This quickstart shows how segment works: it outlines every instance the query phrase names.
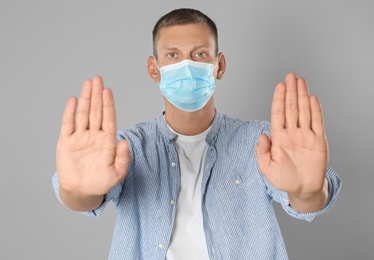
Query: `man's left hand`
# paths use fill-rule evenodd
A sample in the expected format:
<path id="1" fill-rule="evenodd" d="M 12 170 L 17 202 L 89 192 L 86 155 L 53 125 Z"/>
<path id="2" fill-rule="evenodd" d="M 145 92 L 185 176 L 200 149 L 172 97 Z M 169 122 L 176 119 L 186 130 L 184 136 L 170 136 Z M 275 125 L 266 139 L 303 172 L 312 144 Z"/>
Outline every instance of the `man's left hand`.
<path id="1" fill-rule="evenodd" d="M 328 195 L 327 189 L 326 170 L 328 162 L 328 145 L 325 135 L 322 110 L 319 100 L 316 96 L 309 95 L 306 83 L 303 78 L 297 78 L 295 74 L 291 73 L 286 76 L 286 81 L 277 85 L 274 94 L 271 113 L 271 139 L 264 134 L 261 135 L 259 143 L 256 148 L 256 153 L 260 170 L 269 182 L 277 189 L 288 193 L 291 206 L 296 210 L 302 212 L 310 212 L 319 210 L 325 205 Z"/>

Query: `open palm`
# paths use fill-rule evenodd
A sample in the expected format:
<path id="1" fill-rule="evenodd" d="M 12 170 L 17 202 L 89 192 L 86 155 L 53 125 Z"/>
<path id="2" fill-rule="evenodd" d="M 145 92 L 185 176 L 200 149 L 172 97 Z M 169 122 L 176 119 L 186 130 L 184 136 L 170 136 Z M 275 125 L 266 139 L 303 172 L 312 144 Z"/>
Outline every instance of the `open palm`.
<path id="1" fill-rule="evenodd" d="M 297 77 L 292 73 L 287 75 L 285 83 L 279 83 L 274 93 L 271 116 L 271 141 L 265 134 L 261 135 L 259 144 L 256 148 L 259 168 L 270 183 L 279 190 L 285 191 L 291 196 L 303 198 L 307 198 L 320 190 L 324 187 L 326 171 L 328 160 L 328 146 L 324 131 L 322 111 L 320 104 L 316 96 L 309 96 L 305 80 Z"/>
<path id="2" fill-rule="evenodd" d="M 110 89 L 103 87 L 103 83 L 101 77 L 96 77 L 91 80 L 89 80 L 84 83 L 79 101 L 74 97 L 70 98 L 66 106 L 63 118 L 60 136 L 57 147 L 57 170 L 59 179 L 60 189 L 79 197 L 101 195 L 105 194 L 125 177 L 130 160 L 130 155 L 127 142 L 122 140 L 117 146 L 116 141 L 116 122 L 114 100 Z"/>

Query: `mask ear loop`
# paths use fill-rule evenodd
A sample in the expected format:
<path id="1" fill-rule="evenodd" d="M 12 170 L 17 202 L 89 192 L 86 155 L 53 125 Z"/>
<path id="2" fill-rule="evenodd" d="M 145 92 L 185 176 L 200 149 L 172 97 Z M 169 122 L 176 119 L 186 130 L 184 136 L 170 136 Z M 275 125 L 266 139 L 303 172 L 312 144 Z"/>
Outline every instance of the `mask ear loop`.
<path id="1" fill-rule="evenodd" d="M 218 53 L 217 56 L 217 60 L 215 62 L 213 67 L 211 68 L 213 69 L 218 65 L 219 61 L 219 54 L 221 53 Z"/>
<path id="2" fill-rule="evenodd" d="M 212 69 L 213 71 L 218 64 L 218 60 L 217 60 L 212 67 Z"/>
<path id="3" fill-rule="evenodd" d="M 217 65 L 218 65 L 219 61 L 218 59 L 217 59 L 214 64 L 211 65 L 213 65 L 211 69 L 214 70 Z"/>
<path id="4" fill-rule="evenodd" d="M 160 77 L 159 78 L 158 84 L 160 84 L 161 78 L 161 70 L 159 66 L 158 67 L 158 63 L 155 57 L 152 55 L 153 59 L 154 57 L 155 64 L 160 73 Z"/>
<path id="5" fill-rule="evenodd" d="M 159 68 L 158 63 L 155 57 L 152 55 L 152 56 L 154 59 L 157 69 L 161 72 L 160 67 Z"/>

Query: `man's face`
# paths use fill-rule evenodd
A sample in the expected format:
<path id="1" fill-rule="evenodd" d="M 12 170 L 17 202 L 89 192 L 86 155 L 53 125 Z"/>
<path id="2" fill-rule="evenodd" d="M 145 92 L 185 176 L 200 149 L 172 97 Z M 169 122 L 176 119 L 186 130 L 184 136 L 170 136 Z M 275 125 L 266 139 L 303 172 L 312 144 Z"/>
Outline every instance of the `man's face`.
<path id="1" fill-rule="evenodd" d="M 188 25 L 183 25 L 164 27 L 160 30 L 159 37 L 156 48 L 157 52 L 157 59 L 159 67 L 179 62 L 185 59 L 189 59 L 195 61 L 215 64 L 217 57 L 215 50 L 216 48 L 214 39 L 210 32 L 208 25 L 204 24 L 186 24 Z"/>

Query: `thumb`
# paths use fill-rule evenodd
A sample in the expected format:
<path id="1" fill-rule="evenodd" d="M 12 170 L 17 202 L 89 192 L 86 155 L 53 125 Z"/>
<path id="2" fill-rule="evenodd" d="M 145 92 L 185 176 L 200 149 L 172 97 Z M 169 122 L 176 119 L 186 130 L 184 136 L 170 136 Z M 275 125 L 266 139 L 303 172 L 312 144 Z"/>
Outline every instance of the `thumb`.
<path id="1" fill-rule="evenodd" d="M 118 144 L 116 150 L 116 155 L 114 164 L 117 171 L 121 180 L 126 176 L 130 162 L 131 162 L 131 154 L 129 148 L 128 142 L 125 140 L 121 140 Z"/>
<path id="2" fill-rule="evenodd" d="M 259 142 L 255 148 L 255 150 L 257 158 L 259 168 L 262 173 L 265 173 L 270 163 L 271 159 L 271 152 L 270 154 L 271 146 L 271 141 L 267 135 L 265 134 L 261 134 L 259 138 Z"/>

